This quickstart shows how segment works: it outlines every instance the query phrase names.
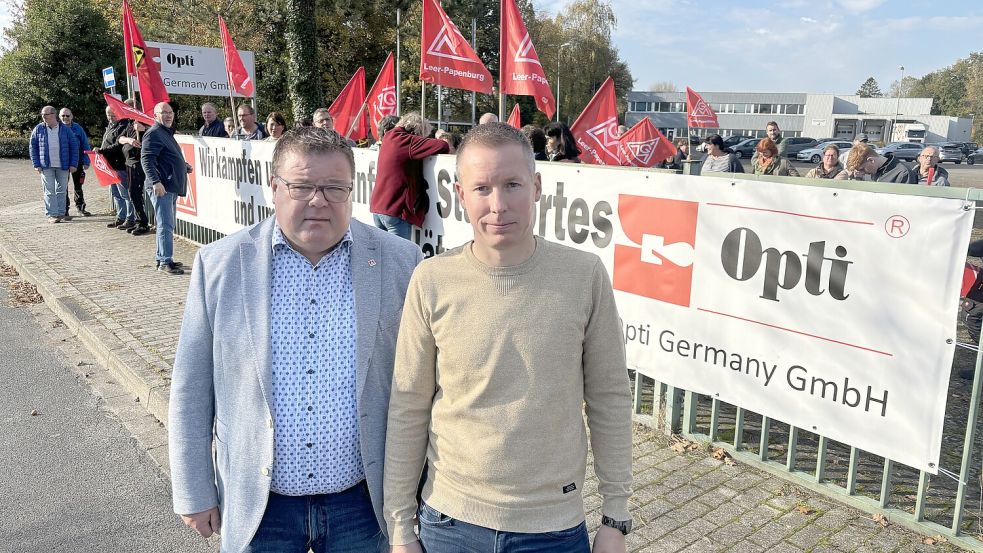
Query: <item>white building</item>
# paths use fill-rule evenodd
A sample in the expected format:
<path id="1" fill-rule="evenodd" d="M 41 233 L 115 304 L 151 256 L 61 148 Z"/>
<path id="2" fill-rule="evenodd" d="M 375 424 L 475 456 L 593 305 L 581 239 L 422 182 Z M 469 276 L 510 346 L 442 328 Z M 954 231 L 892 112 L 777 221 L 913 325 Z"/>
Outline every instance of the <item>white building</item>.
<path id="1" fill-rule="evenodd" d="M 717 114 L 720 129 L 690 129 L 690 134 L 702 136 L 715 133 L 727 136 L 736 134 L 764 138 L 766 123 L 776 121 L 786 137 L 803 136 L 819 139 L 828 138 L 850 140 L 857 134 L 866 132 L 871 142 L 890 142 L 892 127 L 896 124 L 920 123 L 926 126 L 925 143 L 952 141 L 962 142 L 971 140 L 972 118 L 959 118 L 931 114 L 933 98 L 863 98 L 853 95 L 782 93 L 707 92 L 700 94 Z M 630 127 L 646 116 L 669 138 L 685 135 L 687 131 L 685 92 L 656 92 L 634 91 L 628 94 L 628 111 L 625 117 L 626 124 Z"/>

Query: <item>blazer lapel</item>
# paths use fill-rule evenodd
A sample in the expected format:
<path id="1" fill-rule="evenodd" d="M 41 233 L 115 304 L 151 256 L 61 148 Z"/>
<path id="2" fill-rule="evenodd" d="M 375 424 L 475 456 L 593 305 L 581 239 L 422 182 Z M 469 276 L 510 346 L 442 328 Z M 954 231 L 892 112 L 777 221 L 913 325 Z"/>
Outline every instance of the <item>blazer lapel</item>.
<path id="1" fill-rule="evenodd" d="M 353 241 L 351 253 L 352 280 L 356 320 L 356 343 L 357 397 L 361 397 L 373 351 L 373 346 L 377 332 L 379 319 L 381 270 L 381 253 L 378 240 L 370 235 L 358 221 L 352 220 L 351 226 Z"/>
<path id="2" fill-rule="evenodd" d="M 252 351 L 256 361 L 257 376 L 268 407 L 272 412 L 272 373 L 270 325 L 272 262 L 272 250 L 273 216 L 263 223 L 255 227 L 254 241 L 240 244 L 240 271 L 243 313 L 252 344 Z"/>

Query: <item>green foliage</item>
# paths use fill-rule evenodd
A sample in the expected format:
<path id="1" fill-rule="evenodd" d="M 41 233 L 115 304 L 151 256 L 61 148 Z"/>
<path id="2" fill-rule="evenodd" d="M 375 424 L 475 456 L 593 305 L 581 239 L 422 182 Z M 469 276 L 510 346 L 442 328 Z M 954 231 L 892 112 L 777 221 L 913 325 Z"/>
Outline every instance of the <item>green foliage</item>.
<path id="1" fill-rule="evenodd" d="M 881 91 L 877 82 L 873 77 L 869 77 L 861 86 L 858 90 L 856 94 L 862 98 L 878 98 L 884 96 Z"/>
<path id="2" fill-rule="evenodd" d="M 974 117 L 972 136 L 973 140 L 978 142 L 983 141 L 983 51 L 970 54 L 967 58 L 959 60 L 952 65 L 925 75 L 912 86 L 909 96 L 934 98 L 932 114 L 956 117 Z"/>
<path id="3" fill-rule="evenodd" d="M 27 0 L 23 7 L 22 15 L 6 33 L 10 47 L 0 59 L 0 126 L 25 130 L 40 122 L 39 110 L 46 105 L 71 108 L 78 122 L 88 129 L 100 123 L 104 109 L 101 68 L 122 62 L 121 37 L 113 34 L 101 12 L 85 0 Z"/>
<path id="4" fill-rule="evenodd" d="M 0 158 L 30 158 L 30 139 L 26 137 L 0 137 Z"/>

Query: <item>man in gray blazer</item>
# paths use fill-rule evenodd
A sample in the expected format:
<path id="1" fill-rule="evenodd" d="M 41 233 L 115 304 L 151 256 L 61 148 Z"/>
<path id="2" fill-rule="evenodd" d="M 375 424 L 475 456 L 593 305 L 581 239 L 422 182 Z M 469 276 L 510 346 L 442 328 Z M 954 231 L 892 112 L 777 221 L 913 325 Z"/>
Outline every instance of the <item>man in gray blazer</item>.
<path id="1" fill-rule="evenodd" d="M 309 127 L 290 130 L 278 141 L 273 158 L 274 217 L 202 248 L 196 257 L 173 371 L 169 421 L 169 442 L 175 512 L 204 537 L 220 532 L 223 552 L 298 551 L 363 552 L 388 551 L 382 508 L 383 459 L 395 345 L 404 298 L 411 272 L 423 257 L 417 245 L 351 219 L 354 166 L 352 150 L 336 132 Z"/>

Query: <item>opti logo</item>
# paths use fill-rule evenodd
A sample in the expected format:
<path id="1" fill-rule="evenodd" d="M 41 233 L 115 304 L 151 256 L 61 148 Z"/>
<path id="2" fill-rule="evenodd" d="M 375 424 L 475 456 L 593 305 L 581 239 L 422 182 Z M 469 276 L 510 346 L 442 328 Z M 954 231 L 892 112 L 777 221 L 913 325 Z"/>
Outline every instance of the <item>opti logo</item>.
<path id="1" fill-rule="evenodd" d="M 652 139 L 644 141 L 636 141 L 624 143 L 624 148 L 628 156 L 636 161 L 641 165 L 647 166 L 658 148 L 660 138 L 657 137 Z"/>
<path id="2" fill-rule="evenodd" d="M 449 29 L 446 23 L 438 33 L 434 40 L 428 48 L 428 53 L 438 57 L 442 57 L 452 59 L 459 61 L 474 62 L 470 58 L 462 56 L 457 51 L 456 44 L 463 39 L 456 27 Z"/>
<path id="3" fill-rule="evenodd" d="M 515 56 L 514 61 L 519 62 L 533 63 L 534 64 L 541 67 L 541 64 L 538 59 L 528 57 L 530 52 L 535 50 L 528 31 L 520 43 Z"/>
<path id="4" fill-rule="evenodd" d="M 196 175 L 197 171 L 193 170 L 187 177 L 188 181 L 187 191 L 187 195 L 183 197 L 179 197 L 176 203 L 176 211 L 197 217 L 197 196 Z M 194 146 L 193 144 L 180 144 L 185 161 L 194 167 L 197 167 Z"/>
<path id="5" fill-rule="evenodd" d="M 698 209 L 698 203 L 685 201 L 626 195 L 619 195 L 618 211 L 622 229 L 634 246 L 615 244 L 613 287 L 622 291 L 686 307 L 690 304 Z"/>
<path id="6" fill-rule="evenodd" d="M 618 125 L 616 117 L 612 117 L 598 125 L 587 130 L 586 133 L 597 142 L 604 151 L 614 158 L 618 158 L 618 154 L 617 150 L 618 144 L 618 140 L 617 129 Z"/>

